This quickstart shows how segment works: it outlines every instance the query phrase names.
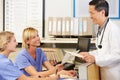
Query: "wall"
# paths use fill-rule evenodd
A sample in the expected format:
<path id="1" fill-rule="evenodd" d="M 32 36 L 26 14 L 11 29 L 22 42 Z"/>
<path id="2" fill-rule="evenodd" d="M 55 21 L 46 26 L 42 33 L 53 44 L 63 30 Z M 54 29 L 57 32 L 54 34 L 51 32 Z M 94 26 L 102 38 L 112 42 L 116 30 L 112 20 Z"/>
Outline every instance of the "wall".
<path id="1" fill-rule="evenodd" d="M 70 17 L 74 14 L 72 13 L 73 9 L 73 6 L 72 1 L 74 0 L 46 0 L 46 11 L 47 9 L 45 16 L 46 14 L 46 21 L 45 19 L 46 23 L 45 29 L 46 33 L 45 31 L 45 36 L 48 37 L 47 32 L 47 28 L 48 30 L 47 25 L 47 17 L 51 16 L 54 17 L 60 17 L 58 16 L 63 17 Z M 2 12 L 3 8 L 3 0 L 0 0 L 0 31 L 4 30 L 3 29 L 3 20 L 2 22 L 3 18 L 3 14 L 2 16 L 3 10 Z M 113 20 L 119 27 L 120 25 L 120 20 L 118 19 L 114 20 Z"/>
<path id="2" fill-rule="evenodd" d="M 48 30 L 48 22 L 47 21 L 48 17 L 73 17 L 73 0 L 46 0 L 46 15 L 45 13 L 46 17 L 45 15 L 46 19 L 45 17 L 46 24 L 45 29 L 45 38 L 49 38 L 49 36 L 47 32 Z M 118 25 L 119 27 L 120 25 L 120 19 L 113 19 L 112 21 Z"/>
<path id="3" fill-rule="evenodd" d="M 3 1 L 4 0 L 0 0 L 0 31 L 4 30 L 3 29 L 3 3 L 2 5 Z"/>

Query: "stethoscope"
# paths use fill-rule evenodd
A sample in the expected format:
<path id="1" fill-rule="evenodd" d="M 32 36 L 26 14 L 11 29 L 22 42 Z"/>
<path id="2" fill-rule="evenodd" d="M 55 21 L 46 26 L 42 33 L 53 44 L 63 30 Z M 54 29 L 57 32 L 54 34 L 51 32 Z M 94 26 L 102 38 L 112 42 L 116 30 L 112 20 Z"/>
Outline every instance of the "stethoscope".
<path id="1" fill-rule="evenodd" d="M 102 47 L 102 43 L 104 34 L 107 24 L 109 20 L 108 18 L 107 21 L 103 30 L 102 36 L 99 44 L 98 47 L 100 50 Z M 98 37 L 98 32 L 97 34 L 97 39 Z"/>

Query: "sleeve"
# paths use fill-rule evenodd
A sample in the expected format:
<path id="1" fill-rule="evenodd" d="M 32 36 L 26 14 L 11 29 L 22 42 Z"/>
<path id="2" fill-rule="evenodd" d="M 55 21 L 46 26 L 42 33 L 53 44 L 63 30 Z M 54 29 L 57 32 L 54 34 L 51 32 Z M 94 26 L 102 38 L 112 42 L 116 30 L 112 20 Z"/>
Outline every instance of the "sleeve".
<path id="1" fill-rule="evenodd" d="M 3 68 L 6 70 L 3 70 L 3 74 L 2 74 L 4 79 L 7 80 L 15 80 L 20 77 L 23 73 L 16 67 L 14 66 L 12 62 L 7 63 L 9 64 L 6 64 L 6 66 L 3 66 L 7 68 Z"/>
<path id="2" fill-rule="evenodd" d="M 15 66 L 16 66 L 20 69 L 23 69 L 27 67 L 27 66 L 31 66 L 30 62 L 29 61 L 26 57 L 27 56 L 21 55 L 17 55 L 17 57 L 16 57 L 14 62 Z"/>
<path id="3" fill-rule="evenodd" d="M 98 50 L 92 50 L 94 51 L 90 51 L 89 54 L 94 55 L 96 55 L 97 51 Z"/>
<path id="4" fill-rule="evenodd" d="M 118 28 L 113 29 L 115 28 L 111 28 L 109 34 L 108 35 L 108 39 L 110 39 L 103 44 L 104 49 L 103 47 L 101 52 L 99 51 L 98 55 L 95 55 L 96 60 L 96 64 L 102 67 L 105 66 L 114 66 L 119 64 L 120 62 L 120 39 L 119 35 L 120 33 L 120 29 Z M 118 26 L 113 26 L 116 27 Z M 105 45 L 106 47 L 104 47 Z M 105 48 L 107 47 L 107 49 Z"/>

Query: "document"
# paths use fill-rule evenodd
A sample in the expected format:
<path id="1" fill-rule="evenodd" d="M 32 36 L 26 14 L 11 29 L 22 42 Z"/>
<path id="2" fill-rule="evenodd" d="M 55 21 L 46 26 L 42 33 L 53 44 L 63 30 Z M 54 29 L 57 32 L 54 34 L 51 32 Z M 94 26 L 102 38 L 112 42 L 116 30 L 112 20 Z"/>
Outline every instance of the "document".
<path id="1" fill-rule="evenodd" d="M 70 52 L 65 50 L 65 52 L 77 57 L 83 58 L 83 56 L 77 53 L 80 51 L 73 52 Z"/>

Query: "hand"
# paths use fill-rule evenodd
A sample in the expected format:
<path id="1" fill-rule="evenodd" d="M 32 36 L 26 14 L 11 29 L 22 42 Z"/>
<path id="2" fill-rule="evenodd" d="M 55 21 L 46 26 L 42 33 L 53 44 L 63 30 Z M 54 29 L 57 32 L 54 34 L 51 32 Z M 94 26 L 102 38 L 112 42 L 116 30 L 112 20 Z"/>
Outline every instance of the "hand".
<path id="1" fill-rule="evenodd" d="M 95 62 L 95 58 L 92 54 L 91 56 L 88 52 L 80 52 L 80 55 L 82 55 L 84 60 L 88 63 L 94 63 Z"/>
<path id="2" fill-rule="evenodd" d="M 74 77 L 75 75 L 76 77 L 76 72 L 73 70 L 68 70 L 70 71 L 64 70 L 60 70 L 62 71 L 58 72 L 58 75 L 63 74 L 61 75 L 66 75 Z"/>
<path id="3" fill-rule="evenodd" d="M 47 77 L 46 80 L 58 80 L 59 76 L 57 75 L 49 77 Z"/>
<path id="4" fill-rule="evenodd" d="M 63 64 L 57 64 L 56 67 L 58 70 L 59 71 L 63 70 Z"/>

